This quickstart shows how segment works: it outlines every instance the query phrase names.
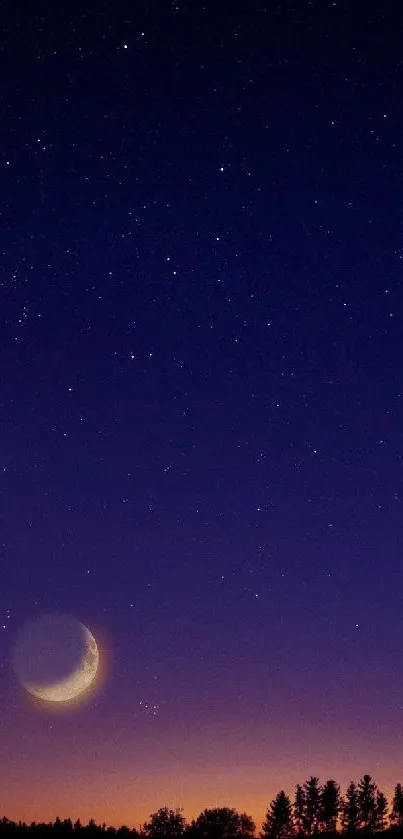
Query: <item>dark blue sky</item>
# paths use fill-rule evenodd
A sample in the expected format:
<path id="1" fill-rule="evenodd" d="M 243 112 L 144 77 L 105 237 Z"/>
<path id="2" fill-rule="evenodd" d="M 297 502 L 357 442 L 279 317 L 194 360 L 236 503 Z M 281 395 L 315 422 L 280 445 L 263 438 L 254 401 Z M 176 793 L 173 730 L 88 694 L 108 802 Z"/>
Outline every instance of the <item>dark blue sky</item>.
<path id="1" fill-rule="evenodd" d="M 154 3 L 78 2 L 61 7 L 34 1 L 28 10 L 3 2 L 1 33 L 0 373 L 1 563 L 1 729 L 15 769 L 8 793 L 16 817 L 49 815 L 49 784 L 53 778 L 52 801 L 67 815 L 135 823 L 164 803 L 197 811 L 222 797 L 229 806 L 246 806 L 258 819 L 276 788 L 302 780 L 298 774 L 325 772 L 344 782 L 369 770 L 389 789 L 401 770 L 403 679 L 401 670 L 403 445 L 402 318 L 402 27 L 391 6 L 346 2 L 224 3 L 160 0 Z M 95 704 L 71 718 L 46 719 L 23 707 L 9 666 L 13 637 L 28 619 L 54 610 L 73 614 L 108 637 L 114 662 L 105 691 Z M 58 785 L 55 752 L 73 766 L 78 759 L 93 793 L 91 804 Z M 39 753 L 48 755 L 48 765 L 39 776 L 34 805 L 20 805 L 19 790 L 32 781 Z M 118 774 L 120 794 L 107 804 L 99 764 Z M 129 783 L 142 759 L 137 804 Z M 84 762 L 88 749 L 98 756 L 94 765 Z"/>

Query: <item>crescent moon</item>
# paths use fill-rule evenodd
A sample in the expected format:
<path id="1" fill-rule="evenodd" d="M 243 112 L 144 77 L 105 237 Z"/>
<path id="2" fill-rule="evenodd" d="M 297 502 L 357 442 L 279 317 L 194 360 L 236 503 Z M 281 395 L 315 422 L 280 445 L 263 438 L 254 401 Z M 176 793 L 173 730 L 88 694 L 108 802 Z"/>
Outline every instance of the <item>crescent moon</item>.
<path id="1" fill-rule="evenodd" d="M 82 624 L 85 645 L 83 655 L 76 669 L 68 676 L 64 679 L 52 684 L 44 685 L 38 685 L 30 683 L 24 683 L 25 689 L 33 696 L 43 701 L 54 703 L 67 702 L 76 698 L 88 690 L 96 678 L 99 666 L 99 651 L 94 637 L 87 627 Z"/>

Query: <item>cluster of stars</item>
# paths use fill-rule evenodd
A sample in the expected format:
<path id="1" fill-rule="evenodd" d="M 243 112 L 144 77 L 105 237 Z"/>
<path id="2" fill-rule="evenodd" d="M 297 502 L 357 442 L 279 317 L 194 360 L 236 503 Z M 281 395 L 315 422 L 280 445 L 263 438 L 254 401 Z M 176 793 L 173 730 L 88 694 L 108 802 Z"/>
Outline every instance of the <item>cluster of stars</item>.
<path id="1" fill-rule="evenodd" d="M 141 712 L 148 716 L 156 716 L 160 713 L 161 707 L 159 703 L 149 702 L 145 700 L 139 700 L 139 707 Z"/>

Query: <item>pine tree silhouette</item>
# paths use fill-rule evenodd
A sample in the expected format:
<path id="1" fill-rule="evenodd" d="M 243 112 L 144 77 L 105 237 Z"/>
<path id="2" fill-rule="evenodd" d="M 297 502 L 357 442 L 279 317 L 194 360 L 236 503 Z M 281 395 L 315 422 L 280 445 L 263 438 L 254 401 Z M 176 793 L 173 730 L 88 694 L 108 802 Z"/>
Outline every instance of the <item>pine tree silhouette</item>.
<path id="1" fill-rule="evenodd" d="M 336 831 L 337 823 L 341 805 L 340 786 L 333 780 L 328 780 L 320 791 L 320 811 L 319 820 L 321 832 L 331 833 Z"/>
<path id="2" fill-rule="evenodd" d="M 293 809 L 294 813 L 294 823 L 297 834 L 302 835 L 304 831 L 304 823 L 305 801 L 305 793 L 303 787 L 299 784 L 297 784 L 295 792 L 295 796 Z"/>
<path id="3" fill-rule="evenodd" d="M 394 790 L 394 795 L 392 800 L 392 804 L 390 818 L 392 824 L 400 828 L 403 828 L 403 789 L 401 783 L 397 783 Z"/>
<path id="4" fill-rule="evenodd" d="M 321 790 L 319 784 L 319 780 L 316 776 L 312 776 L 304 783 L 304 793 L 305 799 L 304 806 L 303 821 L 304 833 L 308 836 L 315 834 L 319 831 L 320 808 Z"/>
<path id="5" fill-rule="evenodd" d="M 373 829 L 379 832 L 385 830 L 387 825 L 387 821 L 388 803 L 385 795 L 381 791 L 377 790 L 376 797 L 376 804 L 375 819 Z"/>
<path id="6" fill-rule="evenodd" d="M 365 774 L 358 784 L 358 795 L 360 822 L 360 827 L 365 829 L 366 828 L 373 829 L 376 824 L 376 796 L 377 788 L 375 783 L 370 775 Z"/>
<path id="7" fill-rule="evenodd" d="M 341 805 L 341 819 L 342 829 L 344 833 L 352 834 L 356 832 L 360 825 L 360 818 L 358 792 L 357 785 L 352 781 L 348 786 L 345 798 Z"/>
<path id="8" fill-rule="evenodd" d="M 269 810 L 267 811 L 265 820 L 263 824 L 261 834 L 261 839 L 291 839 L 294 835 L 294 828 L 292 814 L 292 809 L 290 800 L 283 790 L 277 794 L 275 799 L 271 802 Z"/>

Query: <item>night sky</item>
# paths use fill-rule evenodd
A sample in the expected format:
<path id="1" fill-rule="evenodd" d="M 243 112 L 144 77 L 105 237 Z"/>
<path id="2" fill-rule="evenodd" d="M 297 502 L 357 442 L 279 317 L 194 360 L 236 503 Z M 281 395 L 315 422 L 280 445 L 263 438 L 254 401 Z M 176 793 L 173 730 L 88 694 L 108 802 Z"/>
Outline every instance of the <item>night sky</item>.
<path id="1" fill-rule="evenodd" d="M 196 0 L 106 1 L 21 4 L 5 0 L 0 9 L 0 422 L 0 720 L 2 809 L 9 818 L 48 820 L 57 816 L 138 825 L 160 806 L 182 807 L 190 819 L 207 806 L 229 806 L 250 812 L 259 825 L 272 796 L 314 774 L 346 784 L 368 771 L 388 795 L 403 772 L 402 574 L 403 510 L 403 136 L 402 131 L 403 27 L 391 5 L 322 0 L 287 2 Z M 108 676 L 90 703 L 68 714 L 50 714 L 26 702 L 12 668 L 13 642 L 27 622 L 50 612 L 77 616 L 109 652 Z"/>

